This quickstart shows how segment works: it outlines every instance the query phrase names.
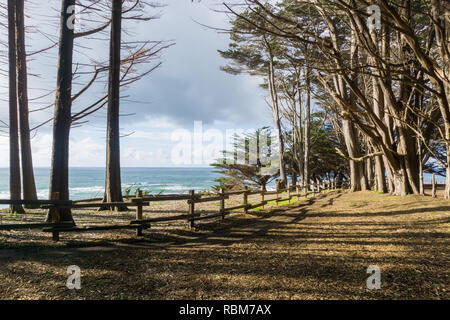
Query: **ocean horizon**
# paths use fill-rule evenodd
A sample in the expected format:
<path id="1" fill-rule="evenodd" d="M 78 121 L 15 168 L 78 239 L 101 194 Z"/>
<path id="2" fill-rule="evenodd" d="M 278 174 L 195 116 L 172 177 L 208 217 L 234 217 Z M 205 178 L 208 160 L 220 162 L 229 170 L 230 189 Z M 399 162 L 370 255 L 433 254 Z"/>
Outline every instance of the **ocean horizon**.
<path id="1" fill-rule="evenodd" d="M 170 194 L 186 193 L 190 190 L 202 191 L 209 190 L 218 183 L 213 180 L 223 175 L 216 172 L 216 168 L 210 166 L 172 167 L 121 167 L 122 185 L 122 189 L 131 188 L 133 194 L 136 188 L 155 194 L 159 193 Z M 71 200 L 75 200 L 102 197 L 104 192 L 105 176 L 105 167 L 69 167 L 69 191 Z M 50 167 L 34 167 L 37 192 L 39 199 L 48 199 Z M 9 199 L 9 168 L 0 168 L 0 199 Z M 431 174 L 424 173 L 424 182 L 431 182 Z M 437 183 L 445 183 L 445 177 L 436 176 Z M 268 187 L 271 189 L 273 183 Z"/>
<path id="2" fill-rule="evenodd" d="M 131 188 L 133 192 L 136 188 L 153 193 L 162 193 L 167 194 L 182 193 L 186 193 L 190 190 L 202 191 L 210 189 L 218 183 L 213 180 L 221 176 L 214 167 L 121 167 L 122 189 Z M 69 167 L 69 191 L 71 200 L 75 200 L 102 197 L 104 192 L 105 176 L 105 167 Z M 37 193 L 39 199 L 48 199 L 50 167 L 35 167 L 34 169 Z M 9 199 L 9 168 L 0 168 L 0 199 Z"/>

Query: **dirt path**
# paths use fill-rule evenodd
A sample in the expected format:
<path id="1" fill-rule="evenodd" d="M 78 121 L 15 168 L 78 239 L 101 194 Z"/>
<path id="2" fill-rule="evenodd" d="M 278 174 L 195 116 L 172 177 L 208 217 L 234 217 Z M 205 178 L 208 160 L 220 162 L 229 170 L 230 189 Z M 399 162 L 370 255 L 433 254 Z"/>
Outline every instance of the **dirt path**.
<path id="1" fill-rule="evenodd" d="M 449 239 L 450 203 L 443 200 L 411 196 L 401 198 L 367 192 L 353 194 L 335 193 L 308 200 L 284 209 L 270 212 L 254 212 L 248 215 L 237 214 L 223 221 L 200 225 L 195 232 L 181 228 L 167 229 L 160 228 L 147 231 L 143 239 L 135 239 L 131 232 L 120 232 L 108 240 L 103 237 L 97 241 L 69 241 L 58 245 L 44 244 L 0 244 L 0 298 L 5 299 L 188 299 L 437 299 L 449 299 Z M 69 265 L 79 265 L 82 273 L 82 289 L 77 291 L 65 288 L 66 270 Z M 366 289 L 367 268 L 371 264 L 381 268 L 381 290 Z"/>

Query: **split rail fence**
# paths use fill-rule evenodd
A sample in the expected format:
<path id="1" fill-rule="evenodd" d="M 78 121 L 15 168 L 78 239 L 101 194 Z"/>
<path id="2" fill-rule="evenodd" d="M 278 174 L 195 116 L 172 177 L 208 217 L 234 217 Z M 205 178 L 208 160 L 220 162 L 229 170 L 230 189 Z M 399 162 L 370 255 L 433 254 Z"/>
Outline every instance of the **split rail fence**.
<path id="1" fill-rule="evenodd" d="M 137 190 L 134 197 L 126 197 L 130 201 L 124 202 L 99 202 L 101 198 L 72 201 L 68 200 L 0 200 L 0 205 L 35 205 L 43 209 L 56 210 L 65 208 L 76 209 L 97 208 L 126 206 L 135 208 L 136 215 L 134 220 L 129 221 L 129 224 L 110 224 L 81 226 L 76 226 L 75 222 L 63 222 L 58 219 L 59 214 L 53 214 L 53 222 L 37 223 L 5 224 L 0 224 L 0 231 L 35 229 L 42 229 L 42 231 L 52 233 L 53 241 L 58 241 L 60 232 L 84 232 L 127 229 L 136 229 L 136 236 L 142 236 L 143 229 L 149 229 L 152 223 L 187 220 L 188 227 L 195 228 L 195 221 L 217 218 L 225 219 L 226 216 L 240 209 L 245 213 L 252 209 L 263 208 L 270 202 L 275 202 L 276 206 L 281 200 L 290 202 L 292 198 L 306 197 L 324 192 L 337 190 L 336 181 L 326 182 L 318 181 L 312 184 L 302 186 L 298 184 L 293 186 L 288 183 L 287 188 L 280 188 L 277 182 L 275 191 L 271 191 L 246 189 L 242 190 L 226 192 L 222 189 L 215 194 L 204 196 L 192 190 L 187 194 L 147 195 L 143 197 L 142 190 Z M 189 208 L 186 214 L 164 217 L 144 218 L 144 207 L 149 206 L 151 202 L 175 201 L 173 200 L 186 200 Z M 203 215 L 195 211 L 196 203 L 219 202 L 219 209 L 217 213 Z M 242 195 L 242 204 L 227 207 L 225 201 L 233 196 Z M 260 201 L 255 204 L 250 204 L 247 196 L 260 194 Z M 276 196 L 267 200 L 266 196 Z"/>

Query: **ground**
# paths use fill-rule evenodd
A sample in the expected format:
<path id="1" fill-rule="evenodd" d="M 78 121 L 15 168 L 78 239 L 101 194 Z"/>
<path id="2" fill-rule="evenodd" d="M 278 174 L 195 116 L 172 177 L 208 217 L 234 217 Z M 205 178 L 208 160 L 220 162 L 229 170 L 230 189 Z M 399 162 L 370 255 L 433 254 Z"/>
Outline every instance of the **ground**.
<path id="1" fill-rule="evenodd" d="M 268 207 L 262 211 L 254 211 L 249 214 L 236 213 L 223 220 L 199 224 L 197 230 L 186 229 L 186 223 L 158 225 L 144 231 L 144 237 L 136 238 L 133 231 L 123 231 L 71 234 L 61 234 L 62 242 L 52 243 L 48 234 L 32 231 L 0 232 L 0 299 L 449 299 L 449 239 L 450 201 L 418 196 L 396 197 L 368 191 L 353 193 L 337 191 L 302 200 L 288 206 Z M 70 264 L 80 266 L 82 275 L 80 290 L 68 290 L 66 286 L 67 268 Z M 368 265 L 377 265 L 381 270 L 381 289 L 369 290 L 366 286 Z M 90 214 L 90 218 L 120 219 L 103 212 Z M 88 219 L 89 213 L 81 213 L 75 217 Z M 35 216 L 41 218 L 39 211 Z"/>

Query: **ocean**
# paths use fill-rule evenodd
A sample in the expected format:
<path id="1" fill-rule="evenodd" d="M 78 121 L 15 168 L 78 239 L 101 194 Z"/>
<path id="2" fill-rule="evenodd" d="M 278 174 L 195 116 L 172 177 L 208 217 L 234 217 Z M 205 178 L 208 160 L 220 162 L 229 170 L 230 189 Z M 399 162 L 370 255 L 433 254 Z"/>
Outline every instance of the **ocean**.
<path id="1" fill-rule="evenodd" d="M 190 190 L 200 191 L 209 189 L 217 183 L 213 180 L 221 176 L 213 167 L 181 167 L 159 168 L 155 167 L 141 168 L 136 168 L 126 167 L 121 169 L 122 177 L 122 189 L 132 187 L 133 192 L 137 187 L 144 191 L 149 191 L 154 194 L 162 192 L 163 194 L 186 193 Z M 76 200 L 102 197 L 104 192 L 105 174 L 105 168 L 72 167 L 69 171 L 69 191 L 71 200 Z M 49 183 L 49 168 L 35 168 L 35 175 L 37 191 L 39 199 L 48 199 Z M 9 168 L 0 168 L 0 199 L 9 199 Z M 424 174 L 424 182 L 431 182 L 431 174 Z M 446 182 L 444 177 L 437 177 L 437 182 L 442 183 Z M 268 187 L 271 189 L 274 187 L 272 182 Z"/>
<path id="2" fill-rule="evenodd" d="M 208 189 L 217 184 L 214 179 L 222 175 L 215 172 L 215 168 L 209 167 L 181 168 L 134 168 L 126 167 L 121 169 L 122 181 L 122 189 L 132 186 L 132 191 L 139 187 L 142 191 L 151 191 L 151 193 L 157 193 L 162 192 L 165 194 L 182 193 L 186 193 L 190 190 L 194 190 L 199 191 Z M 105 176 L 105 168 L 73 167 L 69 169 L 69 185 L 70 199 L 75 200 L 102 197 L 104 192 Z M 48 199 L 50 168 L 35 168 L 35 174 L 36 186 L 39 199 Z M 0 199 L 9 199 L 9 168 L 0 168 Z"/>

